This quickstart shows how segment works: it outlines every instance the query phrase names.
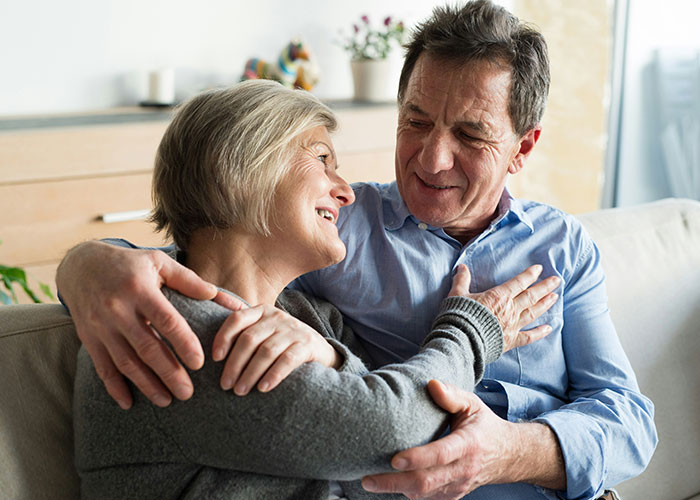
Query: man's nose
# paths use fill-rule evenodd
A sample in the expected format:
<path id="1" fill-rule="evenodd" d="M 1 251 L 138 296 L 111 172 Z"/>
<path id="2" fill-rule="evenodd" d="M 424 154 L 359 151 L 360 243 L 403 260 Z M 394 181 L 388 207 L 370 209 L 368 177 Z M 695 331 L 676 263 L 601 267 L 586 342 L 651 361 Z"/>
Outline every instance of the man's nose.
<path id="1" fill-rule="evenodd" d="M 433 130 L 430 134 L 426 136 L 421 153 L 421 166 L 423 171 L 432 174 L 436 174 L 442 171 L 450 170 L 454 165 L 454 145 L 450 134 L 444 133 L 438 130 Z"/>

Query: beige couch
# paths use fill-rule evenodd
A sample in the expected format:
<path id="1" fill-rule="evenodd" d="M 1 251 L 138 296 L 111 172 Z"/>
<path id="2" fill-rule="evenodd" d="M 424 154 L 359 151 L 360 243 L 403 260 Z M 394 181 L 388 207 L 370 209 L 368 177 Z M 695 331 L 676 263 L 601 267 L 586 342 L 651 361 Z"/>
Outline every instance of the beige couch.
<path id="1" fill-rule="evenodd" d="M 656 421 L 660 437 L 658 449 L 648 469 L 640 477 L 618 486 L 624 499 L 675 499 L 700 498 L 700 285 L 700 202 L 679 200 L 666 200 L 631 208 L 599 211 L 580 216 L 601 249 L 607 274 L 611 311 L 623 343 L 635 369 L 642 389 L 656 404 Z M 0 306 L 0 499 L 44 499 L 77 498 L 78 482 L 72 466 L 71 390 L 78 344 L 70 320 L 59 305 Z"/>

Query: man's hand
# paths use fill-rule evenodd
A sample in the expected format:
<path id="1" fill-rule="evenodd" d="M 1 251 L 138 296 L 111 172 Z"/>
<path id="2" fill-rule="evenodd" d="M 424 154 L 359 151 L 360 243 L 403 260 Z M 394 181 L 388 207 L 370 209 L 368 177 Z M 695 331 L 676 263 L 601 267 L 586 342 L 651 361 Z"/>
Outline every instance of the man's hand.
<path id="1" fill-rule="evenodd" d="M 269 305 L 261 305 L 232 313 L 219 330 L 215 338 L 213 348 L 213 359 L 218 362 L 228 356 L 221 378 L 221 387 L 226 390 L 233 388 L 237 395 L 245 396 L 256 383 L 259 391 L 264 392 L 272 390 L 296 368 L 306 362 L 317 361 L 325 366 L 338 368 L 342 360 L 340 356 L 324 337 L 309 326 L 276 307 Z"/>
<path id="2" fill-rule="evenodd" d="M 504 335 L 504 352 L 532 343 L 551 333 L 551 327 L 547 325 L 542 325 L 529 330 L 521 330 L 526 326 L 531 323 L 554 305 L 558 298 L 558 294 L 552 292 L 560 285 L 560 279 L 554 275 L 533 285 L 543 270 L 541 265 L 532 266 L 506 282 L 480 293 L 470 293 L 469 288 L 471 280 L 470 272 L 466 265 L 460 264 L 457 268 L 453 281 L 453 285 L 448 296 L 465 296 L 477 301 L 492 311 L 499 321 Z"/>
<path id="3" fill-rule="evenodd" d="M 199 369 L 205 361 L 201 344 L 186 322 L 161 292 L 160 288 L 165 285 L 195 299 L 206 300 L 217 296 L 216 288 L 160 251 L 124 249 L 99 242 L 89 242 L 79 245 L 69 252 L 59 267 L 56 280 L 62 298 L 70 310 L 79 337 L 93 360 L 96 370 L 111 397 L 125 410 L 132 406 L 132 396 L 123 376 L 127 377 L 157 406 L 167 406 L 171 401 L 171 393 L 181 400 L 192 396 L 193 387 L 186 370 L 161 338 L 167 339 L 178 356 L 190 369 Z M 234 303 L 227 301 L 228 307 L 236 307 Z"/>
<path id="4" fill-rule="evenodd" d="M 365 477 L 362 482 L 363 487 L 370 492 L 402 493 L 411 499 L 424 498 L 439 500 L 455 500 L 461 498 L 481 485 L 517 482 L 529 482 L 555 489 L 564 489 L 566 482 L 563 461 L 556 437 L 547 425 L 535 423 L 514 424 L 498 417 L 474 394 L 431 380 L 428 385 L 428 389 L 435 402 L 452 415 L 450 435 L 428 444 L 400 452 L 393 457 L 392 466 L 401 472 L 382 474 Z"/>

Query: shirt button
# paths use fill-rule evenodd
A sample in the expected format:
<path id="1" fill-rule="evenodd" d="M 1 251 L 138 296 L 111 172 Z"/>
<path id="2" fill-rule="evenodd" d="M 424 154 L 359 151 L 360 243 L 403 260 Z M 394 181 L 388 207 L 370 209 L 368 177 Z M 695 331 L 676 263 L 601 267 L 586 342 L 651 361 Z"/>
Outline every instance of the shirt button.
<path id="1" fill-rule="evenodd" d="M 421 222 L 418 224 L 418 228 L 422 230 L 426 230 L 427 228 L 427 224 Z"/>

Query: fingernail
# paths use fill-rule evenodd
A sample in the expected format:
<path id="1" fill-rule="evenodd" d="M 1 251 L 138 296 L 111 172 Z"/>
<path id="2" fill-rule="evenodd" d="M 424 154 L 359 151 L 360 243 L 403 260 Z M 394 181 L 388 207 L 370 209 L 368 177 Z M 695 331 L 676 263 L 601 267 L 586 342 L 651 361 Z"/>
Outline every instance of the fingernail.
<path id="1" fill-rule="evenodd" d="M 259 383 L 258 389 L 262 392 L 263 392 L 267 391 L 270 385 L 269 383 L 265 381 L 260 384 Z"/>
<path id="2" fill-rule="evenodd" d="M 550 302 L 554 303 L 558 300 L 559 296 L 557 293 L 554 293 L 550 295 Z"/>
<path id="3" fill-rule="evenodd" d="M 408 462 L 407 460 L 403 458 L 398 458 L 393 465 L 394 468 L 398 470 L 405 470 L 408 466 Z"/>
<path id="4" fill-rule="evenodd" d="M 362 487 L 367 491 L 372 492 L 376 492 L 377 490 L 377 485 L 375 481 L 370 478 L 366 478 L 362 480 Z"/>
<path id="5" fill-rule="evenodd" d="M 203 362 L 202 357 L 196 354 L 191 354 L 186 357 L 186 363 L 189 368 L 195 370 L 200 368 L 203 364 Z"/>
<path id="6" fill-rule="evenodd" d="M 233 386 L 233 382 L 232 378 L 226 378 L 221 381 L 221 388 L 224 390 L 230 390 Z"/>
<path id="7" fill-rule="evenodd" d="M 244 384 L 239 384 L 235 386 L 234 391 L 237 395 L 242 396 L 247 394 L 247 386 Z"/>
<path id="8" fill-rule="evenodd" d="M 213 355 L 213 360 L 216 361 L 220 361 L 224 358 L 225 354 L 225 352 L 223 348 L 217 348 Z"/>
<path id="9" fill-rule="evenodd" d="M 177 398 L 181 400 L 185 400 L 190 398 L 192 394 L 192 389 L 190 386 L 182 384 L 184 385 L 179 385 L 174 388 L 174 393 Z"/>
<path id="10" fill-rule="evenodd" d="M 163 394 L 159 393 L 154 395 L 151 399 L 154 403 L 155 404 L 160 407 L 167 407 L 171 402 L 171 398 Z"/>
<path id="11" fill-rule="evenodd" d="M 130 405 L 127 401 L 123 400 L 117 400 L 117 402 L 119 406 L 122 410 L 126 410 L 130 409 Z"/>

